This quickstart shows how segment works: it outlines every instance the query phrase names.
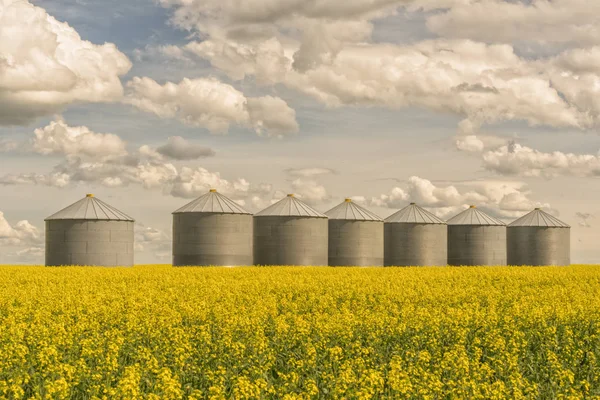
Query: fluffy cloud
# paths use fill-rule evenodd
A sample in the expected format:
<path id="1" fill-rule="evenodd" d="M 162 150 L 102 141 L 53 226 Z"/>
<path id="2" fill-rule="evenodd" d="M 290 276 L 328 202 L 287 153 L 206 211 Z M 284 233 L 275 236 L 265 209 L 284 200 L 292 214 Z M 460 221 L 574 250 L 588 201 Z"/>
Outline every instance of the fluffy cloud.
<path id="1" fill-rule="evenodd" d="M 138 185 L 146 189 L 161 190 L 165 193 L 176 197 L 193 198 L 203 194 L 211 188 L 215 188 L 236 200 L 243 201 L 257 195 L 262 196 L 271 192 L 272 188 L 268 183 L 252 184 L 242 178 L 231 180 L 223 179 L 218 172 L 212 172 L 198 166 L 177 166 L 167 161 L 168 158 L 188 159 L 206 153 L 206 149 L 191 145 L 182 139 L 171 138 L 167 144 L 154 149 L 145 145 L 134 151 L 127 151 L 125 144 L 118 136 L 111 134 L 98 134 L 85 127 L 71 127 L 61 120 L 41 129 L 36 130 L 32 148 L 43 154 L 60 154 L 65 158 L 48 173 L 33 173 L 11 174 L 0 176 L 0 184 L 6 185 L 29 184 L 63 187 L 80 183 L 91 184 L 98 184 L 108 187 L 124 187 L 130 185 Z M 103 149 L 96 153 L 91 149 L 95 146 Z"/>
<path id="2" fill-rule="evenodd" d="M 155 151 L 165 157 L 176 160 L 193 160 L 205 157 L 215 156 L 214 150 L 188 141 L 180 136 L 174 136 L 168 138 L 167 144 L 160 146 Z"/>
<path id="3" fill-rule="evenodd" d="M 198 46 L 212 51 L 200 51 L 196 47 L 196 54 L 209 59 L 214 66 L 223 70 L 234 80 L 255 74 L 260 82 L 267 82 L 261 71 L 269 71 L 270 84 L 280 82 L 291 88 L 309 95 L 329 106 L 379 106 L 393 108 L 412 106 L 424 107 L 437 112 L 448 112 L 465 117 L 477 126 L 509 120 L 524 120 L 533 125 L 542 124 L 552 126 L 588 129 L 598 125 L 600 113 L 600 101 L 596 99 L 600 93 L 600 72 L 586 72 L 585 76 L 569 69 L 593 64 L 594 54 L 581 54 L 577 66 L 569 65 L 561 58 L 530 60 L 519 57 L 510 45 L 489 45 L 468 40 L 451 40 L 439 39 L 403 46 L 387 44 L 347 44 L 337 52 L 336 56 L 309 69 L 297 72 L 293 67 L 293 46 L 287 50 L 272 37 L 267 51 L 261 45 L 238 44 L 210 39 Z M 265 66 L 266 60 L 273 62 L 269 67 Z"/>
<path id="4" fill-rule="evenodd" d="M 25 124 L 40 116 L 56 113 L 69 104 L 80 102 L 112 102 L 120 99 L 123 93 L 120 77 L 128 72 L 131 67 L 130 60 L 111 43 L 96 45 L 81 39 L 77 32 L 67 24 L 58 21 L 46 13 L 43 9 L 23 0 L 0 0 L 0 125 L 13 124 Z"/>
<path id="5" fill-rule="evenodd" d="M 291 181 L 291 186 L 294 193 L 297 193 L 298 197 L 309 204 L 316 205 L 331 199 L 325 187 L 316 180 L 308 178 L 298 178 Z"/>
<path id="6" fill-rule="evenodd" d="M 74 127 L 68 126 L 66 122 L 60 118 L 43 128 L 35 129 L 34 134 L 35 136 L 31 142 L 32 147 L 35 152 L 45 155 L 80 155 L 90 157 L 96 157 L 121 156 L 126 154 L 126 144 L 118 135 L 110 134 L 96 133 L 84 126 Z"/>
<path id="7" fill-rule="evenodd" d="M 172 254 L 172 239 L 169 233 L 160 229 L 142 225 L 144 224 L 137 223 L 135 233 L 135 250 L 139 252 L 148 252 L 152 253 L 153 257 L 162 261 L 170 262 L 169 260 Z"/>
<path id="8" fill-rule="evenodd" d="M 200 42 L 191 42 L 179 51 L 189 53 L 202 58 L 210 60 L 213 66 L 224 71 L 234 80 L 241 80 L 248 76 L 255 77 L 259 84 L 270 85 L 284 81 L 288 71 L 291 69 L 293 50 L 287 54 L 285 49 L 278 39 L 271 38 L 255 45 L 249 45 L 228 40 L 207 40 Z M 162 52 L 167 56 L 174 57 L 168 53 Z"/>
<path id="9" fill-rule="evenodd" d="M 198 31 L 206 35 L 225 37 L 241 40 L 254 40 L 287 34 L 295 28 L 303 33 L 300 37 L 309 52 L 320 49 L 325 55 L 341 41 L 358 41 L 370 36 L 370 21 L 393 14 L 404 7 L 409 11 L 436 11 L 428 15 L 426 19 L 428 29 L 441 36 L 482 40 L 492 43 L 534 42 L 543 44 L 552 43 L 568 43 L 587 44 L 600 43 L 600 4 L 586 0 L 541 0 L 521 1 L 499 0 L 374 0 L 370 1 L 354 0 L 341 2 L 334 0 L 305 1 L 299 0 L 254 0 L 241 2 L 210 0 L 159 0 L 163 6 L 176 8 L 171 22 L 185 29 Z M 309 46 L 311 38 L 320 35 L 321 44 Z"/>
<path id="10" fill-rule="evenodd" d="M 467 0 L 454 2 L 452 7 L 428 17 L 427 26 L 431 31 L 445 37 L 468 38 L 494 43 L 534 42 L 542 44 L 567 44 L 588 45 L 600 43 L 600 3 L 586 0 L 542 0 L 520 1 L 494 0 Z"/>
<path id="11" fill-rule="evenodd" d="M 281 99 L 269 96 L 253 98 L 247 98 L 236 89 L 213 78 L 184 79 L 178 83 L 167 82 L 163 86 L 151 79 L 135 77 L 127 85 L 129 90 L 125 101 L 143 111 L 152 113 L 162 118 L 176 118 L 189 125 L 204 127 L 214 133 L 225 133 L 233 125 L 241 126 L 253 129 L 260 135 L 271 136 L 278 136 L 299 131 L 295 116 L 295 112 Z"/>
<path id="12" fill-rule="evenodd" d="M 508 175 L 551 178 L 558 175 L 575 176 L 600 176 L 600 158 L 598 155 L 565 153 L 556 151 L 550 153 L 546 152 L 542 152 L 516 143 L 512 143 L 494 150 L 486 152 L 482 154 L 483 165 L 486 169 L 502 175 Z"/>
<path id="13" fill-rule="evenodd" d="M 4 213 L 0 211 L 0 240 L 4 244 L 18 245 L 25 244 L 40 243 L 41 237 L 40 231 L 26 220 L 19 221 L 13 226 L 4 218 Z"/>
<path id="14" fill-rule="evenodd" d="M 379 106 L 393 108 L 415 106 L 464 116 L 476 125 L 512 120 L 524 120 L 531 124 L 592 129 L 600 125 L 600 71 L 597 66 L 600 52 L 595 45 L 600 37 L 599 21 L 586 0 L 569 0 L 518 2 L 499 0 L 395 0 L 338 2 L 330 0 L 308 2 L 292 0 L 277 1 L 259 0 L 244 2 L 185 0 L 160 0 L 164 6 L 175 8 L 173 22 L 180 27 L 201 33 L 202 42 L 192 42 L 175 52 L 178 58 L 185 52 L 204 58 L 236 80 L 254 77 L 258 83 L 272 85 L 280 83 L 311 96 L 329 106 Z M 371 43 L 372 21 L 392 14 L 403 8 L 409 11 L 436 11 L 427 15 L 429 29 L 446 37 L 403 46 Z M 511 42 L 524 40 L 580 45 L 588 48 L 574 48 L 552 57 L 534 59 L 517 56 Z M 474 42 L 483 38 L 487 43 Z"/>
<path id="15" fill-rule="evenodd" d="M 438 186 L 426 179 L 414 176 L 409 178 L 407 184 L 403 187 L 394 187 L 390 193 L 371 198 L 369 204 L 374 206 L 398 209 L 404 207 L 410 201 L 415 202 L 421 206 L 429 208 L 437 215 L 443 218 L 448 218 L 464 209 L 468 206 L 474 204 L 495 216 L 502 218 L 516 218 L 536 207 L 544 207 L 552 211 L 549 204 L 536 202 L 530 199 L 530 193 L 523 182 L 503 181 L 474 181 L 462 183 L 460 188 L 454 185 Z"/>

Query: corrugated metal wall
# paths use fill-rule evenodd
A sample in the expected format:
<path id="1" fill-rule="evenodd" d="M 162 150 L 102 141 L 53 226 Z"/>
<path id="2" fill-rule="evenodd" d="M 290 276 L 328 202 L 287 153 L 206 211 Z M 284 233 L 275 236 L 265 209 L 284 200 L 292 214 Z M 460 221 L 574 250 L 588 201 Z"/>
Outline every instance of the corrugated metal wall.
<path id="1" fill-rule="evenodd" d="M 254 264 L 261 265 L 308 265 L 322 266 L 328 264 L 328 218 L 295 217 L 287 216 L 254 216 Z"/>
<path id="2" fill-rule="evenodd" d="M 506 226 L 461 225 L 448 225 L 448 265 L 507 265 L 506 237 Z"/>
<path id="3" fill-rule="evenodd" d="M 253 224 L 251 215 L 240 214 L 196 213 L 189 212 L 173 214 L 173 266 L 206 266 L 210 265 L 221 266 L 247 266 L 253 264 Z"/>
<path id="4" fill-rule="evenodd" d="M 440 266 L 447 265 L 447 226 L 440 224 L 421 224 L 399 223 L 385 223 L 385 266 Z"/>
<path id="5" fill-rule="evenodd" d="M 530 227 L 522 226 L 510 227 L 507 228 L 507 241 L 508 265 L 531 265 L 535 266 L 544 265 L 570 265 L 570 228 L 558 227 Z"/>
<path id="6" fill-rule="evenodd" d="M 334 220 L 329 220 L 329 253 L 328 262 L 330 266 L 383 266 L 384 239 L 383 221 Z"/>
<path id="7" fill-rule="evenodd" d="M 130 221 L 74 220 L 48 220 L 46 224 L 46 265 L 50 266 L 71 265 L 112 266 L 132 266 L 134 262 L 134 222 Z"/>

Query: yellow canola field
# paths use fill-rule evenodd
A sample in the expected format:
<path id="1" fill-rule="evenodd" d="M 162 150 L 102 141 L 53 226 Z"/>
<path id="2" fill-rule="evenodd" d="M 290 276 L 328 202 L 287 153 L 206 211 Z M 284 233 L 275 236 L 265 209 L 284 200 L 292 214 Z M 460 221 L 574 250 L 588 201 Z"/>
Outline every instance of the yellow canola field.
<path id="1" fill-rule="evenodd" d="M 207 398 L 335 399 L 406 398 L 432 399 L 557 398 L 600 398 L 600 267 L 536 268 L 501 267 L 497 268 L 172 268 L 168 266 L 143 266 L 131 268 L 55 268 L 0 266 L 0 398 L 151 399 Z"/>

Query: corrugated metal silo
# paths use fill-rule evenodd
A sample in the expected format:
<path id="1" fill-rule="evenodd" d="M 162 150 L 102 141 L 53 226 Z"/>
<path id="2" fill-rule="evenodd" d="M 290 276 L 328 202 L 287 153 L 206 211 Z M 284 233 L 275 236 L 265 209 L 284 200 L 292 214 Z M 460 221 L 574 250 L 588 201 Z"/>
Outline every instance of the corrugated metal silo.
<path id="1" fill-rule="evenodd" d="M 328 265 L 328 227 L 327 216 L 313 209 L 290 194 L 283 199 L 254 215 L 254 263 L 258 265 Z"/>
<path id="2" fill-rule="evenodd" d="M 480 265 L 507 265 L 506 238 L 506 225 L 501 221 L 488 215 L 483 212 L 478 210 L 474 205 L 447 221 L 448 227 L 448 265 L 463 265 L 467 266 Z"/>
<path id="3" fill-rule="evenodd" d="M 252 236 L 252 215 L 233 201 L 219 193 L 215 189 L 211 189 L 208 193 L 173 212 L 173 266 L 239 266 L 252 265 L 253 261 Z"/>
<path id="4" fill-rule="evenodd" d="M 438 266 L 447 265 L 447 227 L 444 221 L 414 203 L 410 203 L 408 206 L 393 214 L 385 220 L 385 266 Z"/>
<path id="5" fill-rule="evenodd" d="M 534 266 L 545 265 L 570 265 L 570 226 L 540 209 L 536 209 L 508 225 L 507 232 L 507 241 L 508 265 L 530 265 Z"/>
<path id="6" fill-rule="evenodd" d="M 85 198 L 54 214 L 46 219 L 46 244 L 45 257 L 47 266 L 75 265 L 96 266 L 132 266 L 134 262 L 134 220 L 130 217 L 95 197 L 89 193 Z"/>
<path id="7" fill-rule="evenodd" d="M 383 227 L 383 220 L 375 214 L 356 204 L 350 199 L 345 199 L 345 201 L 324 214 L 328 217 L 329 233 L 328 261 L 330 266 L 383 266 L 383 246 L 384 242 Z"/>

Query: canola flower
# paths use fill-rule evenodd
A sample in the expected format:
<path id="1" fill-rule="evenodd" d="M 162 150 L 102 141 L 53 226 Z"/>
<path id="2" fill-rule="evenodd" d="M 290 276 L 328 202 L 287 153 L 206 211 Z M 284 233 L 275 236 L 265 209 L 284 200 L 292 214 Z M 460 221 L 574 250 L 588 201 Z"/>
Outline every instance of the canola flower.
<path id="1" fill-rule="evenodd" d="M 168 266 L 142 266 L 131 268 L 55 268 L 0 266 L 0 398 L 55 399 L 376 399 L 388 398 L 415 399 L 551 399 L 600 398 L 600 265 L 559 268 L 476 267 L 472 268 L 172 268 Z"/>

